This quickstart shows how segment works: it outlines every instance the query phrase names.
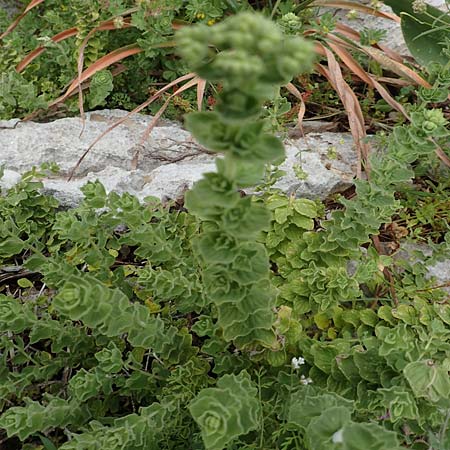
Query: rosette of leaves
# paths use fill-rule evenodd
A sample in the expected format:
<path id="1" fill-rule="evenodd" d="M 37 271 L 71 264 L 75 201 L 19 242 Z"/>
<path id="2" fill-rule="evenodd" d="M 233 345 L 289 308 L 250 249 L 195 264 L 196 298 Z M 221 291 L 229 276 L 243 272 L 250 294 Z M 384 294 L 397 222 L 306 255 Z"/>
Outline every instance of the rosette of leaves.
<path id="1" fill-rule="evenodd" d="M 123 365 L 122 357 L 122 353 L 113 341 L 108 346 L 95 354 L 95 357 L 99 363 L 99 368 L 107 373 L 117 373 L 122 369 Z"/>
<path id="2" fill-rule="evenodd" d="M 191 353 L 191 335 L 181 332 L 175 327 L 166 327 L 162 319 L 153 317 L 147 307 L 135 303 L 131 303 L 125 294 L 118 289 L 110 289 L 90 275 L 78 276 L 74 275 L 67 280 L 53 300 L 53 305 L 58 312 L 74 321 L 80 320 L 85 325 L 108 337 L 115 337 L 125 333 L 129 342 L 135 347 L 151 348 L 163 358 L 173 362 L 177 362 L 188 357 Z"/>
<path id="3" fill-rule="evenodd" d="M 39 431 L 43 431 L 55 427 L 63 427 L 72 422 L 80 422 L 89 418 L 88 411 L 81 409 L 79 405 L 75 402 L 69 402 L 59 398 L 52 398 L 45 406 L 36 401 L 26 400 L 26 406 L 16 407 L 10 408 L 0 416 L 0 427 L 6 430 L 8 437 L 13 436 L 17 436 L 22 440 Z"/>
<path id="4" fill-rule="evenodd" d="M 203 220 L 203 231 L 193 244 L 202 267 L 206 296 L 217 309 L 218 325 L 222 328 L 225 339 L 240 347 L 259 343 L 265 346 L 278 346 L 272 328 L 274 319 L 272 312 L 275 296 L 269 282 L 269 264 L 267 252 L 262 245 L 255 242 L 260 232 L 268 227 L 270 215 L 267 209 L 250 197 L 242 198 L 236 190 L 253 185 L 262 179 L 267 164 L 284 160 L 284 147 L 279 139 L 264 132 L 264 121 L 260 119 L 263 103 L 276 96 L 279 86 L 288 83 L 292 76 L 308 69 L 312 62 L 312 45 L 300 37 L 285 36 L 274 23 L 257 14 L 244 13 L 229 18 L 214 27 L 202 25 L 184 28 L 177 33 L 177 40 L 180 54 L 193 71 L 209 82 L 220 82 L 223 88 L 219 96 L 216 111 L 192 113 L 186 117 L 186 126 L 201 144 L 214 151 L 224 153 L 224 158 L 216 160 L 217 173 L 209 173 L 186 194 L 186 205 L 190 212 Z"/>
<path id="5" fill-rule="evenodd" d="M 18 300 L 8 296 L 0 295 L 0 332 L 6 332 L 4 331 L 19 333 L 32 326 L 38 319 L 33 313 L 30 308 L 24 307 Z"/>
<path id="6" fill-rule="evenodd" d="M 91 430 L 78 434 L 72 434 L 72 439 L 58 448 L 62 450 L 77 450 L 81 448 L 88 450 L 95 450 L 99 448 L 123 450 L 130 449 L 141 449 L 156 450 L 159 448 L 157 434 L 162 428 L 162 417 L 164 412 L 159 404 L 155 403 L 147 407 L 140 408 L 139 414 L 129 414 L 123 417 L 113 420 L 110 426 L 105 426 L 95 421 L 91 422 L 90 426 Z"/>
<path id="7" fill-rule="evenodd" d="M 112 92 L 113 88 L 113 76 L 111 72 L 107 70 L 102 70 L 94 74 L 91 80 L 89 87 L 89 107 L 92 109 L 101 105 L 105 105 L 105 100 L 110 93 Z"/>
<path id="8" fill-rule="evenodd" d="M 373 450 L 400 450 L 400 446 L 395 432 L 389 431 L 374 423 L 354 423 L 351 416 L 354 409 L 353 402 L 338 395 L 309 386 L 295 392 L 291 395 L 287 413 L 287 419 L 289 423 L 299 428 L 305 435 L 309 450 L 328 450 L 333 449 L 354 450 L 363 448 Z"/>
<path id="9" fill-rule="evenodd" d="M 258 417 L 260 413 L 260 406 L 257 399 L 257 389 L 250 380 L 248 375 L 245 371 L 237 375 L 225 375 L 218 380 L 216 388 L 204 388 L 190 404 L 189 410 L 201 429 L 203 441 L 208 450 L 222 450 L 226 445 L 237 437 L 258 427 Z"/>
<path id="10" fill-rule="evenodd" d="M 69 390 L 72 396 L 79 402 L 84 402 L 103 391 L 105 382 L 109 382 L 110 375 L 106 376 L 100 372 L 97 374 L 95 370 L 87 371 L 85 369 L 81 369 L 69 380 Z"/>

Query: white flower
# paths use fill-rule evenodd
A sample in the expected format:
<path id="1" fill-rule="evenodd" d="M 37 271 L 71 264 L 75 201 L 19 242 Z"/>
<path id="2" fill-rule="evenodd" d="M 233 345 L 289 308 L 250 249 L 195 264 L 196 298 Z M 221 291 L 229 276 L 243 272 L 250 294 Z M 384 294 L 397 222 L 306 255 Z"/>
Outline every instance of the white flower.
<path id="1" fill-rule="evenodd" d="M 301 375 L 300 380 L 301 384 L 306 385 L 313 383 L 313 380 L 311 378 L 307 378 L 303 375 Z"/>
<path id="2" fill-rule="evenodd" d="M 304 358 L 300 357 L 293 357 L 291 361 L 292 367 L 295 369 L 299 369 L 301 365 L 304 365 L 305 363 L 305 362 Z"/>
<path id="3" fill-rule="evenodd" d="M 355 10 L 354 9 L 350 10 L 347 14 L 347 19 L 352 20 L 357 19 L 358 17 L 358 12 Z"/>
<path id="4" fill-rule="evenodd" d="M 342 428 L 333 434 L 332 438 L 332 442 L 335 443 L 343 443 L 343 430 Z"/>

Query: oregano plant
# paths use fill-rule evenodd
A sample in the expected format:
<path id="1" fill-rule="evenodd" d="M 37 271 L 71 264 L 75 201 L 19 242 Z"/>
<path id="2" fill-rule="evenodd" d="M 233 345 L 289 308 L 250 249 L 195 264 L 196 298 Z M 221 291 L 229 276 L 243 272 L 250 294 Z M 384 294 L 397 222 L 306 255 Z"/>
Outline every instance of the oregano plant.
<path id="1" fill-rule="evenodd" d="M 277 347 L 277 340 L 273 330 L 275 293 L 269 279 L 269 259 L 266 249 L 256 239 L 269 225 L 270 213 L 262 204 L 249 197 L 241 196 L 237 189 L 251 186 L 261 181 L 267 164 L 280 163 L 284 157 L 284 149 L 281 140 L 265 131 L 261 113 L 264 102 L 275 97 L 280 86 L 289 82 L 294 75 L 305 71 L 311 66 L 313 58 L 312 44 L 299 37 L 285 36 L 274 23 L 260 15 L 245 13 L 229 18 L 213 28 L 202 25 L 182 28 L 177 35 L 180 53 L 192 70 L 208 81 L 218 83 L 222 86 L 215 111 L 192 113 L 186 117 L 186 127 L 202 145 L 213 151 L 223 152 L 224 156 L 216 159 L 217 173 L 207 173 L 186 195 L 186 207 L 203 222 L 202 234 L 194 240 L 194 247 L 202 268 L 202 274 L 208 300 L 217 308 L 218 324 L 226 341 L 232 341 L 240 348 L 257 344 L 269 347 Z"/>
<path id="2" fill-rule="evenodd" d="M 443 190 L 439 175 L 449 173 L 439 162 L 449 151 L 449 125 L 445 110 L 427 108 L 432 92 L 419 91 L 422 102 L 411 109 L 411 124 L 395 127 L 379 154 L 372 153 L 370 180 L 356 180 L 355 196 L 331 211 L 320 202 L 287 196 L 271 187 L 256 188 L 257 196 L 241 196 L 239 189 L 258 183 L 284 155 L 282 142 L 265 132 L 262 104 L 278 95 L 280 86 L 311 63 L 310 45 L 301 39 L 284 37 L 274 24 L 261 16 L 243 14 L 212 27 L 202 26 L 181 30 L 178 40 L 182 55 L 202 77 L 217 84 L 221 90 L 216 111 L 191 114 L 185 121 L 200 143 L 224 155 L 217 158 L 217 172 L 206 174 L 185 197 L 188 210 L 147 197 L 143 204 L 130 194 L 107 193 L 99 181 L 83 186 L 84 199 L 77 208 L 66 210 L 53 198 L 42 193 L 42 170 L 32 169 L 17 186 L 0 191 L 0 449 L 120 450 L 183 449 L 212 450 L 350 450 L 447 449 L 450 441 L 450 308 L 447 294 L 426 276 L 425 264 L 378 252 L 373 239 L 410 208 L 403 196 L 421 194 L 416 181 L 426 174 Z M 450 248 L 450 232 L 444 229 L 432 250 L 443 253 Z M 433 76 L 437 94 L 448 86 L 448 75 L 440 70 Z"/>

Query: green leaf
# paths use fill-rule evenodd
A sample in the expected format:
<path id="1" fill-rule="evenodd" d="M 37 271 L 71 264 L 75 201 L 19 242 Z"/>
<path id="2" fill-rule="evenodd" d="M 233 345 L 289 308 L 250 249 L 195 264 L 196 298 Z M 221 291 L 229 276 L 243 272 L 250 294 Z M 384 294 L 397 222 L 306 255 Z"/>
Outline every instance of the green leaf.
<path id="1" fill-rule="evenodd" d="M 85 369 L 81 369 L 69 380 L 69 391 L 71 395 L 81 402 L 84 402 L 93 397 L 101 393 L 101 382 L 93 371 L 86 371 Z"/>
<path id="2" fill-rule="evenodd" d="M 313 230 L 314 228 L 314 223 L 313 219 L 309 218 L 297 213 L 294 213 L 290 219 L 292 223 L 294 223 L 296 226 L 305 230 Z"/>
<path id="3" fill-rule="evenodd" d="M 99 105 L 103 105 L 107 96 L 112 92 L 114 86 L 113 81 L 113 77 L 112 73 L 108 70 L 103 69 L 97 72 L 93 75 L 90 81 L 89 88 L 89 107 L 92 109 Z"/>
<path id="4" fill-rule="evenodd" d="M 331 370 L 332 363 L 340 352 L 335 346 L 331 345 L 326 346 L 318 344 L 314 344 L 311 349 L 314 357 L 314 363 L 319 369 L 328 374 L 332 373 Z"/>
<path id="5" fill-rule="evenodd" d="M 434 403 L 445 405 L 448 409 L 450 406 L 450 379 L 447 370 L 430 360 L 410 362 L 404 369 L 403 372 L 405 377 L 408 381 L 414 393 L 417 398 L 425 398 Z"/>
<path id="6" fill-rule="evenodd" d="M 350 413 L 353 409 L 353 402 L 334 393 L 330 392 L 322 392 L 311 386 L 305 386 L 292 394 L 290 401 L 287 418 L 288 422 L 299 426 L 303 428 L 307 428 L 313 419 L 319 417 L 323 412 L 335 407 L 339 407 L 339 411 L 346 410 Z"/>
<path id="7" fill-rule="evenodd" d="M 282 224 L 286 222 L 290 213 L 289 209 L 282 207 L 284 208 L 279 208 L 275 209 L 274 214 L 274 218 L 277 223 Z"/>
<path id="8" fill-rule="evenodd" d="M 258 243 L 243 243 L 236 251 L 236 257 L 231 265 L 229 276 L 242 286 L 256 283 L 268 277 L 269 269 L 269 262 L 267 252 L 263 245 Z"/>
<path id="9" fill-rule="evenodd" d="M 378 316 L 383 320 L 387 322 L 391 325 L 395 325 L 397 322 L 392 314 L 392 307 L 382 305 L 378 310 Z"/>
<path id="10" fill-rule="evenodd" d="M 186 128 L 195 136 L 199 143 L 211 150 L 218 152 L 230 151 L 237 155 L 243 152 L 247 155 L 248 149 L 252 149 L 259 138 L 263 128 L 263 123 L 261 121 L 249 124 L 232 124 L 224 122 L 221 117 L 217 112 L 195 112 L 186 116 L 185 123 Z"/>
<path id="11" fill-rule="evenodd" d="M 218 217 L 222 214 L 224 209 L 230 209 L 238 205 L 240 198 L 234 183 L 225 178 L 223 175 L 215 173 L 206 173 L 203 179 L 194 184 L 193 188 L 185 194 L 185 202 L 186 206 L 190 212 L 194 213 L 203 219 L 210 219 Z"/>
<path id="12" fill-rule="evenodd" d="M 306 434 L 308 439 L 311 450 L 327 450 L 335 448 L 333 438 L 336 439 L 335 434 L 351 421 L 351 412 L 348 408 L 341 406 L 334 406 L 322 412 L 320 416 L 312 418 L 312 419 L 306 430 Z"/>
<path id="13" fill-rule="evenodd" d="M 237 297 L 229 302 L 223 302 L 218 305 L 218 325 L 223 328 L 223 335 L 226 340 L 234 340 L 239 338 L 239 345 L 242 346 L 249 344 L 253 340 L 264 345 L 270 346 L 274 345 L 275 337 L 273 330 L 274 315 L 272 309 L 274 305 L 275 297 L 275 293 L 268 280 L 263 280 L 258 283 L 251 286 L 246 289 L 241 288 Z"/>
<path id="14" fill-rule="evenodd" d="M 17 280 L 17 283 L 20 287 L 25 288 L 30 288 L 34 286 L 32 282 L 27 278 L 21 278 Z"/>
<path id="15" fill-rule="evenodd" d="M 343 450 L 400 450 L 400 447 L 396 433 L 392 431 L 387 430 L 380 426 L 374 423 L 349 423 L 343 427 L 342 434 L 342 438 Z"/>
<path id="16" fill-rule="evenodd" d="M 19 299 L 0 295 L 0 332 L 9 331 L 9 332 L 20 333 L 24 331 L 25 329 L 30 328 L 36 323 L 38 319 L 30 307 L 22 304 Z"/>
<path id="17" fill-rule="evenodd" d="M 289 204 L 289 199 L 287 196 L 278 194 L 273 194 L 265 200 L 266 207 L 270 210 L 274 210 L 278 208 L 287 207 Z"/>
<path id="18" fill-rule="evenodd" d="M 218 159 L 216 162 L 219 172 L 224 172 L 221 170 L 221 166 L 225 166 L 227 163 L 232 162 L 236 166 L 235 171 L 235 181 L 237 185 L 241 188 L 252 187 L 258 184 L 261 180 L 263 178 L 266 167 L 265 163 L 261 161 L 257 161 L 251 162 L 239 160 L 237 164 L 235 164 L 236 158 L 229 154 L 222 160 Z"/>
<path id="19" fill-rule="evenodd" d="M 448 58 L 443 51 L 445 48 L 445 39 L 448 35 L 448 31 L 450 28 L 450 18 L 447 13 L 441 11 L 427 3 L 423 13 L 414 11 L 412 4 L 413 2 L 409 0 L 385 0 L 384 2 L 393 9 L 395 13 L 401 17 L 401 26 L 404 38 L 409 50 L 419 63 L 426 67 L 430 67 L 431 63 L 439 63 L 444 66 L 448 63 Z"/>
<path id="20" fill-rule="evenodd" d="M 394 308 L 391 309 L 392 316 L 403 321 L 404 322 L 410 325 L 413 325 L 418 323 L 417 313 L 414 307 L 410 305 L 401 304 Z"/>
<path id="21" fill-rule="evenodd" d="M 8 258 L 17 254 L 18 254 L 25 248 L 26 244 L 23 240 L 17 237 L 13 236 L 3 240 L 0 244 L 0 258 Z"/>
<path id="22" fill-rule="evenodd" d="M 57 448 L 50 439 L 42 435 L 39 435 L 39 437 L 43 445 L 45 450 L 57 450 Z"/>
<path id="23" fill-rule="evenodd" d="M 446 304 L 438 304 L 434 303 L 433 306 L 434 311 L 436 311 L 439 316 L 443 322 L 444 322 L 448 325 L 450 325 L 450 305 Z"/>
<path id="24" fill-rule="evenodd" d="M 224 118 L 224 119 L 233 123 L 237 123 L 246 121 L 250 119 L 255 119 L 260 116 L 262 107 L 264 102 L 264 97 L 254 93 L 249 90 L 244 91 L 235 86 L 230 89 L 222 92 L 216 107 L 216 109 Z"/>
<path id="25" fill-rule="evenodd" d="M 257 388 L 250 380 L 245 370 L 238 375 L 225 375 L 218 380 L 216 388 L 204 388 L 189 405 L 189 411 L 201 429 L 202 437 L 207 450 L 223 450 L 227 444 L 239 436 L 257 428 L 259 423 L 260 405 L 257 399 Z"/>
<path id="26" fill-rule="evenodd" d="M 364 379 L 370 382 L 375 383 L 379 383 L 380 379 L 379 374 L 384 367 L 383 360 L 378 356 L 378 352 L 374 349 L 369 349 L 365 350 L 356 348 L 353 352 L 353 359 L 355 364 L 358 368 L 360 376 Z"/>
<path id="27" fill-rule="evenodd" d="M 359 316 L 362 322 L 363 323 L 372 327 L 374 327 L 379 321 L 379 319 L 376 313 L 371 309 L 364 309 L 359 312 Z"/>
<path id="28" fill-rule="evenodd" d="M 221 224 L 227 232 L 236 238 L 241 239 L 254 239 L 263 229 L 268 229 L 270 221 L 270 213 L 263 205 L 255 202 L 249 197 L 240 198 L 239 204 L 238 202 L 234 208 L 227 209 L 221 217 Z"/>
<path id="29" fill-rule="evenodd" d="M 393 423 L 407 419 L 420 420 L 419 411 L 415 399 L 410 390 L 400 386 L 393 386 L 389 388 L 382 388 L 377 390 L 377 394 L 382 398 L 381 402 L 390 413 L 390 419 Z"/>
<path id="30" fill-rule="evenodd" d="M 301 215 L 309 218 L 312 219 L 316 218 L 318 215 L 318 210 L 317 205 L 314 201 L 306 199 L 296 199 L 293 203 L 294 210 Z"/>
<path id="31" fill-rule="evenodd" d="M 217 232 L 205 232 L 200 237 L 195 240 L 194 245 L 198 252 L 204 259 L 208 263 L 222 263 L 227 264 L 236 259 L 236 251 L 239 247 L 236 239 L 231 236 Z"/>

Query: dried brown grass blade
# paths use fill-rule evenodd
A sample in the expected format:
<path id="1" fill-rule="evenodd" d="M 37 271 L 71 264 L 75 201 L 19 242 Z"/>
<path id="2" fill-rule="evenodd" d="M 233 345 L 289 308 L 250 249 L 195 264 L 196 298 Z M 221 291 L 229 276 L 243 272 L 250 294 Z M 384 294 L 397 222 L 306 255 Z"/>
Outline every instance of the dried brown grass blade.
<path id="1" fill-rule="evenodd" d="M 119 17 L 123 17 L 127 16 L 133 12 L 137 11 L 137 8 L 132 8 L 100 24 L 99 26 L 92 29 L 84 39 L 79 49 L 79 54 L 77 62 L 78 80 L 78 87 L 79 107 L 80 115 L 82 122 L 82 128 L 80 132 L 80 137 L 84 131 L 85 125 L 85 118 L 83 100 L 83 94 L 81 86 L 81 79 L 84 63 L 84 52 L 87 45 L 92 35 L 99 31 L 109 30 L 116 29 L 115 20 Z M 132 27 L 130 18 L 126 17 L 123 22 L 121 28 L 127 28 Z"/>
<path id="2" fill-rule="evenodd" d="M 404 86 L 409 86 L 412 84 L 407 80 L 397 78 L 385 77 L 372 77 L 375 79 L 379 82 L 381 82 L 392 85 L 406 87 Z"/>
<path id="3" fill-rule="evenodd" d="M 357 159 L 358 163 L 357 168 L 357 177 L 361 179 L 362 171 L 362 152 L 360 146 L 356 140 L 355 144 L 357 152 Z M 319 64 L 316 65 L 316 70 L 324 76 L 336 90 L 337 92 L 337 88 L 335 88 L 334 83 L 332 80 L 332 76 L 330 74 L 329 70 L 328 70 L 323 66 Z M 354 131 L 354 125 L 352 120 L 350 120 L 350 115 L 349 118 L 349 124 L 352 135 L 353 137 Z M 357 138 L 358 140 L 359 142 L 359 138 Z"/>
<path id="4" fill-rule="evenodd" d="M 82 83 L 91 77 L 97 72 L 115 63 L 135 54 L 142 52 L 142 49 L 136 44 L 131 44 L 118 49 L 117 49 L 102 57 L 82 72 L 81 79 Z M 49 106 L 52 106 L 65 100 L 78 88 L 79 82 L 79 78 L 76 78 L 70 85 L 65 93 L 57 99 L 52 102 Z M 170 47 L 176 46 L 175 45 L 174 41 L 168 41 L 163 43 L 155 44 L 155 48 Z"/>
<path id="5" fill-rule="evenodd" d="M 353 10 L 357 10 L 365 14 L 372 15 L 395 21 L 400 24 L 400 18 L 396 15 L 392 13 L 385 12 L 369 6 L 358 3 L 343 0 L 339 1 L 323 0 L 316 0 L 313 4 L 313 6 L 320 6 L 338 8 Z"/>
<path id="6" fill-rule="evenodd" d="M 305 137 L 305 135 L 303 127 L 303 119 L 306 112 L 306 106 L 300 91 L 291 83 L 288 83 L 285 87 L 287 88 L 290 93 L 300 100 L 300 106 L 299 111 L 297 117 L 297 125 L 300 130 L 303 137 Z"/>
<path id="7" fill-rule="evenodd" d="M 346 49 L 343 48 L 339 45 L 329 41 L 328 44 L 331 49 L 336 53 L 344 64 L 356 75 L 370 86 L 376 89 L 387 103 L 392 107 L 404 115 L 408 119 L 410 118 L 403 106 L 393 98 L 387 90 L 381 84 L 362 68 L 359 64 Z"/>
<path id="8" fill-rule="evenodd" d="M 16 71 L 20 73 L 37 57 L 41 55 L 47 48 L 43 46 L 39 46 L 27 55 L 16 67 Z M 76 35 L 78 33 L 78 29 L 74 27 L 61 32 L 51 38 L 51 40 L 56 43 Z M 99 30 L 110 30 L 115 29 L 114 24 L 106 23 L 96 28 Z M 132 25 L 125 23 L 123 28 L 127 28 Z"/>
<path id="9" fill-rule="evenodd" d="M 45 1 L 46 0 L 32 0 L 25 9 L 10 25 L 5 32 L 3 32 L 0 36 L 0 40 L 2 39 L 12 32 L 17 26 L 26 14 L 32 9 Z"/>
<path id="10" fill-rule="evenodd" d="M 85 70 L 82 72 L 81 77 L 77 77 L 70 85 L 64 94 L 52 102 L 48 106 L 52 106 L 65 100 L 78 88 L 79 84 L 87 80 L 97 72 L 106 68 L 115 63 L 135 54 L 142 52 L 141 48 L 135 44 L 132 44 L 127 46 L 117 49 L 104 56 L 95 62 Z"/>
<path id="11" fill-rule="evenodd" d="M 200 79 L 198 76 L 194 76 L 194 78 L 190 80 L 183 85 L 170 95 L 162 107 L 158 111 L 144 133 L 140 141 L 141 146 L 148 138 L 151 132 L 162 115 L 167 107 L 171 99 L 176 96 L 198 83 Z"/>
<path id="12" fill-rule="evenodd" d="M 197 105 L 198 111 L 201 111 L 202 109 L 204 95 L 206 87 L 206 80 L 200 78 L 198 79 L 197 88 Z"/>
<path id="13" fill-rule="evenodd" d="M 157 112 L 148 126 L 140 140 L 138 145 L 138 149 L 132 159 L 131 164 L 132 169 L 135 170 L 137 167 L 139 155 L 139 150 L 143 147 L 144 143 L 148 138 L 154 128 L 164 112 L 167 108 L 171 100 L 174 96 L 178 95 L 184 91 L 195 85 L 199 83 L 200 78 L 196 76 L 194 78 L 183 85 L 167 98 L 162 107 Z"/>
<path id="14" fill-rule="evenodd" d="M 385 53 L 388 57 L 397 62 L 402 63 L 405 59 L 405 57 L 404 57 L 397 52 L 386 46 L 382 44 L 378 43 L 374 47 Z"/>
<path id="15" fill-rule="evenodd" d="M 46 47 L 42 46 L 39 46 L 23 58 L 21 62 L 17 64 L 16 69 L 18 73 L 22 72 L 31 62 L 46 50 Z M 64 40 L 77 34 L 78 29 L 75 27 L 63 31 L 63 32 L 57 34 L 50 39 L 54 42 L 57 43 Z"/>
<path id="16" fill-rule="evenodd" d="M 360 44 L 360 34 L 351 28 L 341 24 L 337 24 L 336 29 L 344 36 L 352 41 L 352 45 L 374 59 L 384 67 L 402 77 L 405 77 L 417 84 L 424 87 L 430 88 L 432 86 L 429 83 L 413 70 L 408 67 L 401 61 L 405 60 L 397 53 L 383 46 L 364 46 Z M 329 37 L 333 36 L 335 40 L 339 41 L 340 37 L 330 33 Z M 342 40 L 339 42 L 343 45 L 349 46 L 349 43 Z"/>
<path id="17" fill-rule="evenodd" d="M 333 53 L 328 48 L 324 47 L 328 62 L 328 70 L 322 67 L 322 72 L 329 80 L 338 94 L 343 104 L 348 116 L 350 130 L 356 146 L 360 163 L 357 169 L 357 175 L 360 179 L 362 171 L 361 164 L 363 160 L 367 171 L 369 170 L 368 163 L 368 157 L 370 148 L 368 144 L 364 142 L 366 135 L 364 119 L 362 111 L 357 98 L 355 94 L 350 87 L 344 80 L 340 67 Z"/>
<path id="18" fill-rule="evenodd" d="M 127 67 L 120 63 L 119 63 L 115 65 L 115 66 L 111 71 L 113 77 L 117 76 L 118 74 L 122 73 L 127 70 Z M 31 120 L 38 116 L 39 112 L 45 111 L 43 109 L 39 109 L 34 111 L 26 116 L 22 119 L 23 122 Z M 90 85 L 90 81 L 86 81 L 82 86 L 82 90 L 88 89 Z M 75 94 L 75 92 L 72 92 L 72 93 L 69 97 Z"/>
<path id="19" fill-rule="evenodd" d="M 437 148 L 436 149 L 436 154 L 441 161 L 448 167 L 450 167 L 450 159 L 442 149 L 442 148 L 439 147 L 437 143 L 433 140 Z"/>
<path id="20" fill-rule="evenodd" d="M 405 65 L 388 57 L 385 53 L 375 48 L 367 46 L 360 46 L 359 48 L 369 56 L 371 57 L 384 67 L 400 76 L 405 77 L 412 81 L 416 84 L 423 87 L 428 88 L 432 87 L 429 83 L 418 74 L 414 71 Z"/>
<path id="21" fill-rule="evenodd" d="M 162 88 L 150 97 L 145 102 L 138 106 L 105 130 L 101 135 L 96 138 L 82 155 L 79 159 L 74 167 L 69 173 L 68 182 L 72 179 L 76 171 L 84 159 L 92 148 L 107 134 L 118 126 L 124 122 L 132 115 L 139 112 L 151 104 L 165 92 L 169 89 L 175 85 L 187 80 L 195 77 L 197 75 L 194 73 L 190 73 L 178 78 Z"/>
<path id="22" fill-rule="evenodd" d="M 335 26 L 335 29 L 341 33 L 343 35 L 354 41 L 358 42 L 360 39 L 360 33 L 355 30 L 352 28 L 344 24 L 338 22 Z"/>
<path id="23" fill-rule="evenodd" d="M 16 71 L 20 72 L 24 70 L 25 67 L 29 65 L 32 61 L 47 49 L 43 46 L 39 46 L 34 50 L 27 55 L 16 67 Z M 63 31 L 52 37 L 51 40 L 56 43 L 66 39 L 75 35 L 78 33 L 78 28 L 74 27 Z M 94 29 L 97 31 L 112 30 L 117 28 L 114 23 L 114 19 L 110 19 L 102 23 Z M 133 8 L 126 11 L 115 17 L 124 17 L 134 12 L 138 8 Z M 125 18 L 122 28 L 128 28 L 132 26 L 130 18 Z"/>
<path id="24" fill-rule="evenodd" d="M 355 45 L 356 43 L 359 47 L 360 35 L 357 31 L 350 27 L 344 24 L 340 23 L 336 23 L 335 28 L 340 34 L 352 40 Z M 401 55 L 388 47 L 381 44 L 376 44 L 374 47 L 382 51 L 393 60 L 401 63 L 405 59 Z"/>
<path id="25" fill-rule="evenodd" d="M 81 79 L 83 70 L 84 62 L 84 52 L 87 45 L 91 37 L 98 31 L 117 29 L 114 23 L 114 19 L 110 19 L 99 26 L 91 30 L 84 39 L 79 49 L 79 54 L 77 62 L 78 86 L 78 99 L 80 115 L 82 122 L 82 128 L 80 132 L 80 137 L 84 131 L 85 125 L 85 117 L 83 101 L 83 91 L 81 87 L 82 83 Z M 125 20 L 122 28 L 127 28 L 132 27 L 129 18 L 126 22 Z"/>

